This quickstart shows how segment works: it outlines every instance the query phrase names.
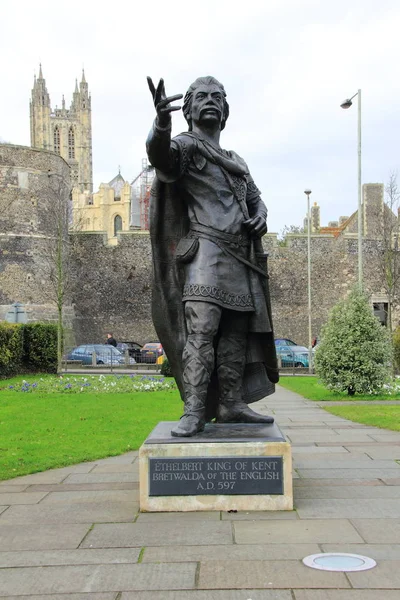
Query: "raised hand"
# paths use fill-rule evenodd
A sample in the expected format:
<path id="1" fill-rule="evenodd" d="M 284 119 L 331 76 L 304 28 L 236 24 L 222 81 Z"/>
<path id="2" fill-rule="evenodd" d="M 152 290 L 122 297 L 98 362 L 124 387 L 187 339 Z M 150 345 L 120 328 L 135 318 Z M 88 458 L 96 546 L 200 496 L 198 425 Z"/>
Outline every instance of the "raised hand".
<path id="1" fill-rule="evenodd" d="M 166 96 L 164 80 L 160 79 L 156 89 L 151 78 L 147 77 L 148 86 L 152 95 L 157 114 L 157 120 L 160 127 L 167 127 L 171 121 L 171 112 L 176 111 L 181 109 L 181 106 L 171 106 L 172 102 L 182 99 L 184 95 L 179 94 L 168 97 Z"/>

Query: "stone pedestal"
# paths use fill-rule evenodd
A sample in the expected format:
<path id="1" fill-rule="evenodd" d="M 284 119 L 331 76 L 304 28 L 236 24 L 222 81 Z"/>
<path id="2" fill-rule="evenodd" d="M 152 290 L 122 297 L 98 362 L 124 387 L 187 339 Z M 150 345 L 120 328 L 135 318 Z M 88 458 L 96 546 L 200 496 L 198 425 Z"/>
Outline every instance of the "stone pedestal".
<path id="1" fill-rule="evenodd" d="M 204 432 L 189 438 L 177 438 L 170 435 L 175 422 L 160 422 L 139 449 L 140 481 L 140 510 L 144 512 L 232 510 L 270 510 L 293 510 L 292 466 L 291 447 L 276 424 L 207 424 Z"/>

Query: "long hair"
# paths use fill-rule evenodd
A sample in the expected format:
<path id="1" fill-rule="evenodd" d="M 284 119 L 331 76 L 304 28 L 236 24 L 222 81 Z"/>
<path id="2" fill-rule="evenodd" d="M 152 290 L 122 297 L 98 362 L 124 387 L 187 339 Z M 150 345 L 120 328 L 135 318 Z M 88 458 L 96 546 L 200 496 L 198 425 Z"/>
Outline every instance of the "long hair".
<path id="1" fill-rule="evenodd" d="M 223 104 L 223 114 L 221 124 L 221 130 L 223 130 L 229 115 L 229 105 L 226 99 L 226 93 L 224 87 L 218 80 L 211 76 L 207 76 L 205 77 L 201 77 L 197 79 L 191 84 L 186 93 L 184 98 L 183 109 L 183 114 L 189 126 L 189 131 L 193 130 L 192 129 L 191 110 L 193 95 L 194 91 L 201 85 L 213 85 L 217 86 L 220 90 L 222 94 L 224 99 Z"/>

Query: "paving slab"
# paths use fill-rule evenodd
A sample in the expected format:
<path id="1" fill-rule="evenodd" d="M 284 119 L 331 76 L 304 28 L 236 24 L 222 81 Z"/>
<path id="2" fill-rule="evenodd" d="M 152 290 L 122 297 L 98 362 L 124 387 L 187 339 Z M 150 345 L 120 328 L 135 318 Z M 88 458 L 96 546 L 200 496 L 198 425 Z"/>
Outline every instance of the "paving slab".
<path id="1" fill-rule="evenodd" d="M 285 561 L 249 561 L 245 563 L 241 561 L 223 561 L 201 562 L 198 587 L 206 589 L 247 589 L 251 586 L 256 589 L 297 588 L 349 588 L 350 585 L 344 573 L 338 573 L 313 570 L 306 567 L 300 562 L 289 560 Z"/>
<path id="2" fill-rule="evenodd" d="M 373 466 L 374 462 L 372 458 L 366 453 L 352 453 L 346 450 L 336 454 L 328 452 L 328 447 L 314 447 L 319 452 L 305 452 L 303 448 L 303 453 L 298 453 L 296 448 L 292 448 L 293 460 L 295 463 L 299 463 L 299 467 L 303 462 L 305 463 L 314 462 L 318 464 L 322 462 L 333 461 L 340 464 L 339 466 L 349 463 L 353 460 L 362 462 Z M 342 447 L 333 447 L 332 449 L 340 448 Z"/>
<path id="3" fill-rule="evenodd" d="M 127 473 L 99 473 L 77 474 L 71 474 L 65 478 L 64 482 L 68 484 L 77 483 L 91 483 L 126 482 L 139 482 L 139 477 L 138 472 L 129 472 Z"/>
<path id="4" fill-rule="evenodd" d="M 294 443 L 302 441 L 312 440 L 316 442 L 334 442 L 341 445 L 345 445 L 349 442 L 373 442 L 375 437 L 373 439 L 372 434 L 369 434 L 362 430 L 354 429 L 333 430 L 327 427 L 316 430 L 310 429 L 306 430 L 292 431 L 288 434 L 290 441 Z"/>
<path id="5" fill-rule="evenodd" d="M 343 479 L 361 479 L 363 478 L 370 479 L 393 478 L 398 476 L 395 474 L 400 474 L 397 468 L 383 469 L 376 469 L 372 468 L 364 469 L 356 468 L 358 469 L 346 468 L 348 469 L 338 468 L 326 469 L 320 468 L 322 469 L 296 469 L 301 478 L 314 479 L 336 479 L 334 478 Z"/>
<path id="6" fill-rule="evenodd" d="M 299 478 L 293 481 L 293 488 L 314 486 L 318 485 L 335 486 L 348 486 L 350 485 L 355 486 L 366 487 L 377 486 L 384 487 L 385 485 L 384 481 L 378 478 L 372 479 L 360 479 L 356 478 L 349 481 L 349 479 L 342 479 L 334 478 L 336 479 L 324 478 Z M 396 485 L 400 485 L 399 483 Z"/>
<path id="7" fill-rule="evenodd" d="M 56 492 L 81 491 L 110 490 L 139 490 L 139 482 L 102 482 L 100 483 L 90 483 L 68 484 L 63 483 L 57 484 L 35 484 L 27 486 L 27 491 L 32 492 L 46 491 L 49 492 L 55 491 Z M 2 492 L 2 488 L 0 488 L 0 492 Z M 14 490 L 6 490 L 10 492 Z"/>
<path id="8" fill-rule="evenodd" d="M 400 539 L 398 544 L 322 544 L 321 548 L 323 552 L 339 552 L 359 554 L 372 558 L 377 561 L 384 560 L 400 560 Z"/>
<path id="9" fill-rule="evenodd" d="M 81 592 L 95 592 L 141 590 L 193 589 L 195 583 L 196 563 L 174 564 L 145 564 L 91 565 L 77 566 L 22 568 L 2 569 L 0 597 L 9 595 L 46 594 L 62 593 L 67 594 Z"/>
<path id="10" fill-rule="evenodd" d="M 131 502 L 139 500 L 137 490 L 100 490 L 98 491 L 76 491 L 54 492 L 49 493 L 41 503 L 42 505 L 49 504 L 65 504 L 88 503 L 96 503 L 109 502 L 113 503 L 120 502 Z"/>
<path id="11" fill-rule="evenodd" d="M 4 481 L 6 482 L 0 482 L 0 492 L 1 494 L 10 492 L 13 493 L 17 492 L 21 492 L 25 490 L 29 487 L 28 484 L 18 485 L 11 485 L 9 481 Z"/>
<path id="12" fill-rule="evenodd" d="M 119 597 L 114 591 L 109 593 L 69 594 L 51 594 L 51 596 L 46 596 L 46 600 L 115 600 Z M 7 596 L 3 597 L 3 600 L 45 600 L 43 596 L 34 595 L 30 595 L 16 596 Z"/>
<path id="13" fill-rule="evenodd" d="M 3 493 L 0 488 L 0 505 L 30 504 L 36 504 L 46 496 L 48 492 L 27 492 L 21 493 L 19 492 Z"/>
<path id="14" fill-rule="evenodd" d="M 381 469 L 379 470 L 393 469 L 400 477 L 400 465 L 395 461 L 391 459 L 385 460 L 380 459 L 374 460 L 367 456 L 359 458 L 352 457 L 350 455 L 345 458 L 338 459 L 334 458 L 330 459 L 319 458 L 297 457 L 294 458 L 294 465 L 296 469 L 358 469 L 362 470 L 371 469 Z"/>
<path id="15" fill-rule="evenodd" d="M 94 461 L 97 465 L 106 464 L 130 464 L 136 461 L 139 453 L 138 451 L 131 451 L 121 455 L 110 457 L 99 459 Z"/>
<path id="16" fill-rule="evenodd" d="M 310 485 L 306 487 L 296 487 L 294 491 L 294 496 L 296 500 L 303 499 L 337 499 L 342 498 L 365 499 L 374 499 L 378 498 L 387 499 L 400 499 L 400 486 L 387 486 L 383 485 L 377 486 L 368 486 L 350 485 L 336 486 Z"/>
<path id="17" fill-rule="evenodd" d="M 7 485 L 12 485 L 48 483 L 60 483 L 66 479 L 71 473 L 82 474 L 88 474 L 93 468 L 93 466 L 82 463 L 81 464 L 48 471 L 41 472 L 14 478 L 7 481 Z"/>
<path id="18" fill-rule="evenodd" d="M 400 460 L 400 446 L 384 445 L 377 444 L 374 446 L 353 446 L 348 449 L 352 452 L 361 452 L 366 454 L 373 459 L 387 459 Z"/>
<path id="19" fill-rule="evenodd" d="M 296 509 L 301 519 L 322 518 L 328 519 L 349 518 L 375 519 L 384 518 L 400 518 L 400 504 L 399 499 L 359 499 L 355 503 L 353 499 L 309 499 L 298 499 L 296 502 Z"/>
<path id="20" fill-rule="evenodd" d="M 266 521 L 248 522 L 249 521 L 235 522 L 233 525 L 235 532 L 235 540 L 237 544 L 267 544 L 282 543 L 283 540 L 290 540 L 291 543 L 336 543 L 341 542 L 358 543 L 362 543 L 364 540 L 357 532 L 354 526 L 347 520 L 335 520 L 321 519 L 319 520 Z"/>
<path id="21" fill-rule="evenodd" d="M 192 590 L 188 592 L 175 591 L 171 592 L 166 591 L 162 592 L 133 592 L 135 593 L 126 592 L 122 593 L 120 600 L 248 600 L 294 600 L 291 592 L 287 590 L 263 590 L 263 591 L 251 589 L 238 591 L 232 590 Z"/>
<path id="22" fill-rule="evenodd" d="M 0 524 L 0 551 L 46 550 L 57 549 L 76 549 L 79 545 L 91 527 L 90 523 L 84 524 L 55 524 L 51 525 L 47 524 L 37 525 L 32 524 L 23 526 L 7 525 Z"/>
<path id="23" fill-rule="evenodd" d="M 238 521 L 247 521 L 270 520 L 291 520 L 299 518 L 296 511 L 295 510 L 291 511 L 249 511 L 227 512 L 221 512 L 221 520 Z"/>
<path id="24" fill-rule="evenodd" d="M 161 547 L 146 547 L 142 556 L 142 562 L 181 562 L 194 561 L 199 562 L 219 560 L 239 560 L 243 561 L 262 560 L 300 560 L 308 555 L 315 554 L 320 552 L 320 547 L 316 544 L 310 544 L 292 543 L 288 543 L 257 545 L 258 544 L 244 545 L 233 544 L 229 545 L 201 546 L 197 545 L 191 546 L 179 546 L 173 545 Z"/>
<path id="25" fill-rule="evenodd" d="M 328 441 L 330 442 L 316 442 L 316 445 L 320 447 L 332 447 L 336 445 L 342 445 L 349 450 L 353 447 L 360 447 L 360 441 L 349 441 L 344 444 L 341 442 Z M 371 440 L 367 442 L 362 442 L 362 446 L 378 447 L 381 445 L 386 445 L 390 442 L 383 442 L 373 441 L 371 437 Z M 392 441 L 391 440 L 390 444 L 399 446 L 400 442 Z"/>
<path id="26" fill-rule="evenodd" d="M 92 549 L 37 551 L 0 552 L 0 568 L 13 567 L 77 565 L 100 564 L 108 564 L 137 563 L 141 549 L 139 548 L 131 548 L 127 549 Z"/>
<path id="27" fill-rule="evenodd" d="M 377 433 L 371 434 L 372 439 L 377 441 L 380 442 L 388 442 L 392 441 L 395 442 L 399 442 L 400 440 L 400 433 L 396 433 L 392 431 L 379 429 L 379 433 Z"/>
<path id="28" fill-rule="evenodd" d="M 349 451 L 343 446 L 324 447 L 314 446 L 301 446 L 292 444 L 292 451 L 294 456 L 305 454 L 316 455 L 326 455 L 330 454 L 341 455 L 341 454 L 348 455 Z"/>
<path id="29" fill-rule="evenodd" d="M 208 545 L 229 544 L 233 543 L 231 523 L 218 521 L 192 521 L 188 527 L 188 521 L 184 520 L 180 523 L 172 522 L 158 523 L 155 528 L 146 523 L 133 523 L 101 525 L 96 525 L 83 542 L 82 547 L 87 548 L 99 548 L 149 546 L 170 546 L 172 541 L 178 545 L 192 545 L 194 540 L 200 545 Z"/>
<path id="30" fill-rule="evenodd" d="M 353 590 L 294 590 L 294 600 L 398 600 L 398 591 L 392 590 Z"/>
<path id="31" fill-rule="evenodd" d="M 189 523 L 193 521 L 221 521 L 221 515 L 220 511 L 200 511 L 198 512 L 178 512 L 156 513 L 139 513 L 139 514 L 135 522 L 140 523 L 156 523 L 175 522 L 178 524 L 183 523 L 186 521 Z"/>
<path id="32" fill-rule="evenodd" d="M 0 506 L 0 514 L 5 511 L 5 510 L 9 508 L 9 506 Z"/>
<path id="33" fill-rule="evenodd" d="M 400 477 L 398 478 L 394 477 L 396 478 L 382 478 L 382 481 L 385 485 L 390 486 L 400 486 Z"/>
<path id="34" fill-rule="evenodd" d="M 389 561 L 379 561 L 375 568 L 361 572 L 354 572 L 346 574 L 351 584 L 354 588 L 371 589 L 395 589 L 400 590 L 400 561 L 393 560 Z M 398 592 L 399 596 L 400 598 L 400 592 Z"/>
<path id="35" fill-rule="evenodd" d="M 316 428 L 320 430 L 326 428 L 326 424 L 323 420 L 310 420 L 306 421 L 298 420 L 294 421 L 287 420 L 286 423 L 279 419 L 280 426 L 284 427 L 286 432 L 295 431 L 301 429 Z M 318 416 L 321 419 L 322 415 Z M 335 420 L 335 426 L 337 423 Z"/>
<path id="36" fill-rule="evenodd" d="M 139 467 L 138 463 L 121 463 L 107 464 L 105 463 L 100 465 L 96 465 L 91 472 L 91 473 L 95 474 L 100 473 L 125 473 L 138 472 Z"/>
<path id="37" fill-rule="evenodd" d="M 382 543 L 397 544 L 400 540 L 400 519 L 352 519 L 351 522 L 367 544 L 368 543 L 374 544 L 377 543 Z"/>
<path id="38" fill-rule="evenodd" d="M 25 506 L 12 506 L 6 511 L 0 515 L 0 526 L 4 524 L 54 523 L 75 523 L 118 522 L 132 521 L 138 511 L 139 507 L 138 502 L 122 502 L 112 503 L 108 502 L 98 503 L 86 503 L 46 505 L 45 504 Z"/>

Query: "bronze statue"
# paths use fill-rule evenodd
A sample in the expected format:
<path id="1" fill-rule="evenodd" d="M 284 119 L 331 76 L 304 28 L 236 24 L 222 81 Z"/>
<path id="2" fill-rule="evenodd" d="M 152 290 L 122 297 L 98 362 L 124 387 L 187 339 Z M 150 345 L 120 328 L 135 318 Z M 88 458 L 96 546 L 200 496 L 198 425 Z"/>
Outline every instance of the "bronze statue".
<path id="1" fill-rule="evenodd" d="M 274 384 L 279 380 L 270 311 L 266 257 L 261 246 L 261 236 L 267 232 L 267 209 L 243 159 L 234 152 L 221 149 L 219 141 L 229 115 L 229 107 L 223 85 L 212 77 L 201 77 L 190 86 L 184 98 L 183 111 L 190 130 L 171 139 L 171 113 L 181 107 L 170 104 L 182 98 L 181 94 L 167 97 L 163 80 L 155 87 L 150 77 L 148 83 L 158 113 L 147 140 L 147 151 L 150 163 L 157 169 L 150 206 L 150 231 L 152 244 L 154 276 L 152 313 L 155 327 L 167 355 L 184 403 L 184 415 L 171 433 L 175 436 L 192 436 L 203 430 L 206 422 L 214 418 L 220 423 L 273 423 L 273 418 L 255 413 L 248 404 L 274 392 Z"/>

